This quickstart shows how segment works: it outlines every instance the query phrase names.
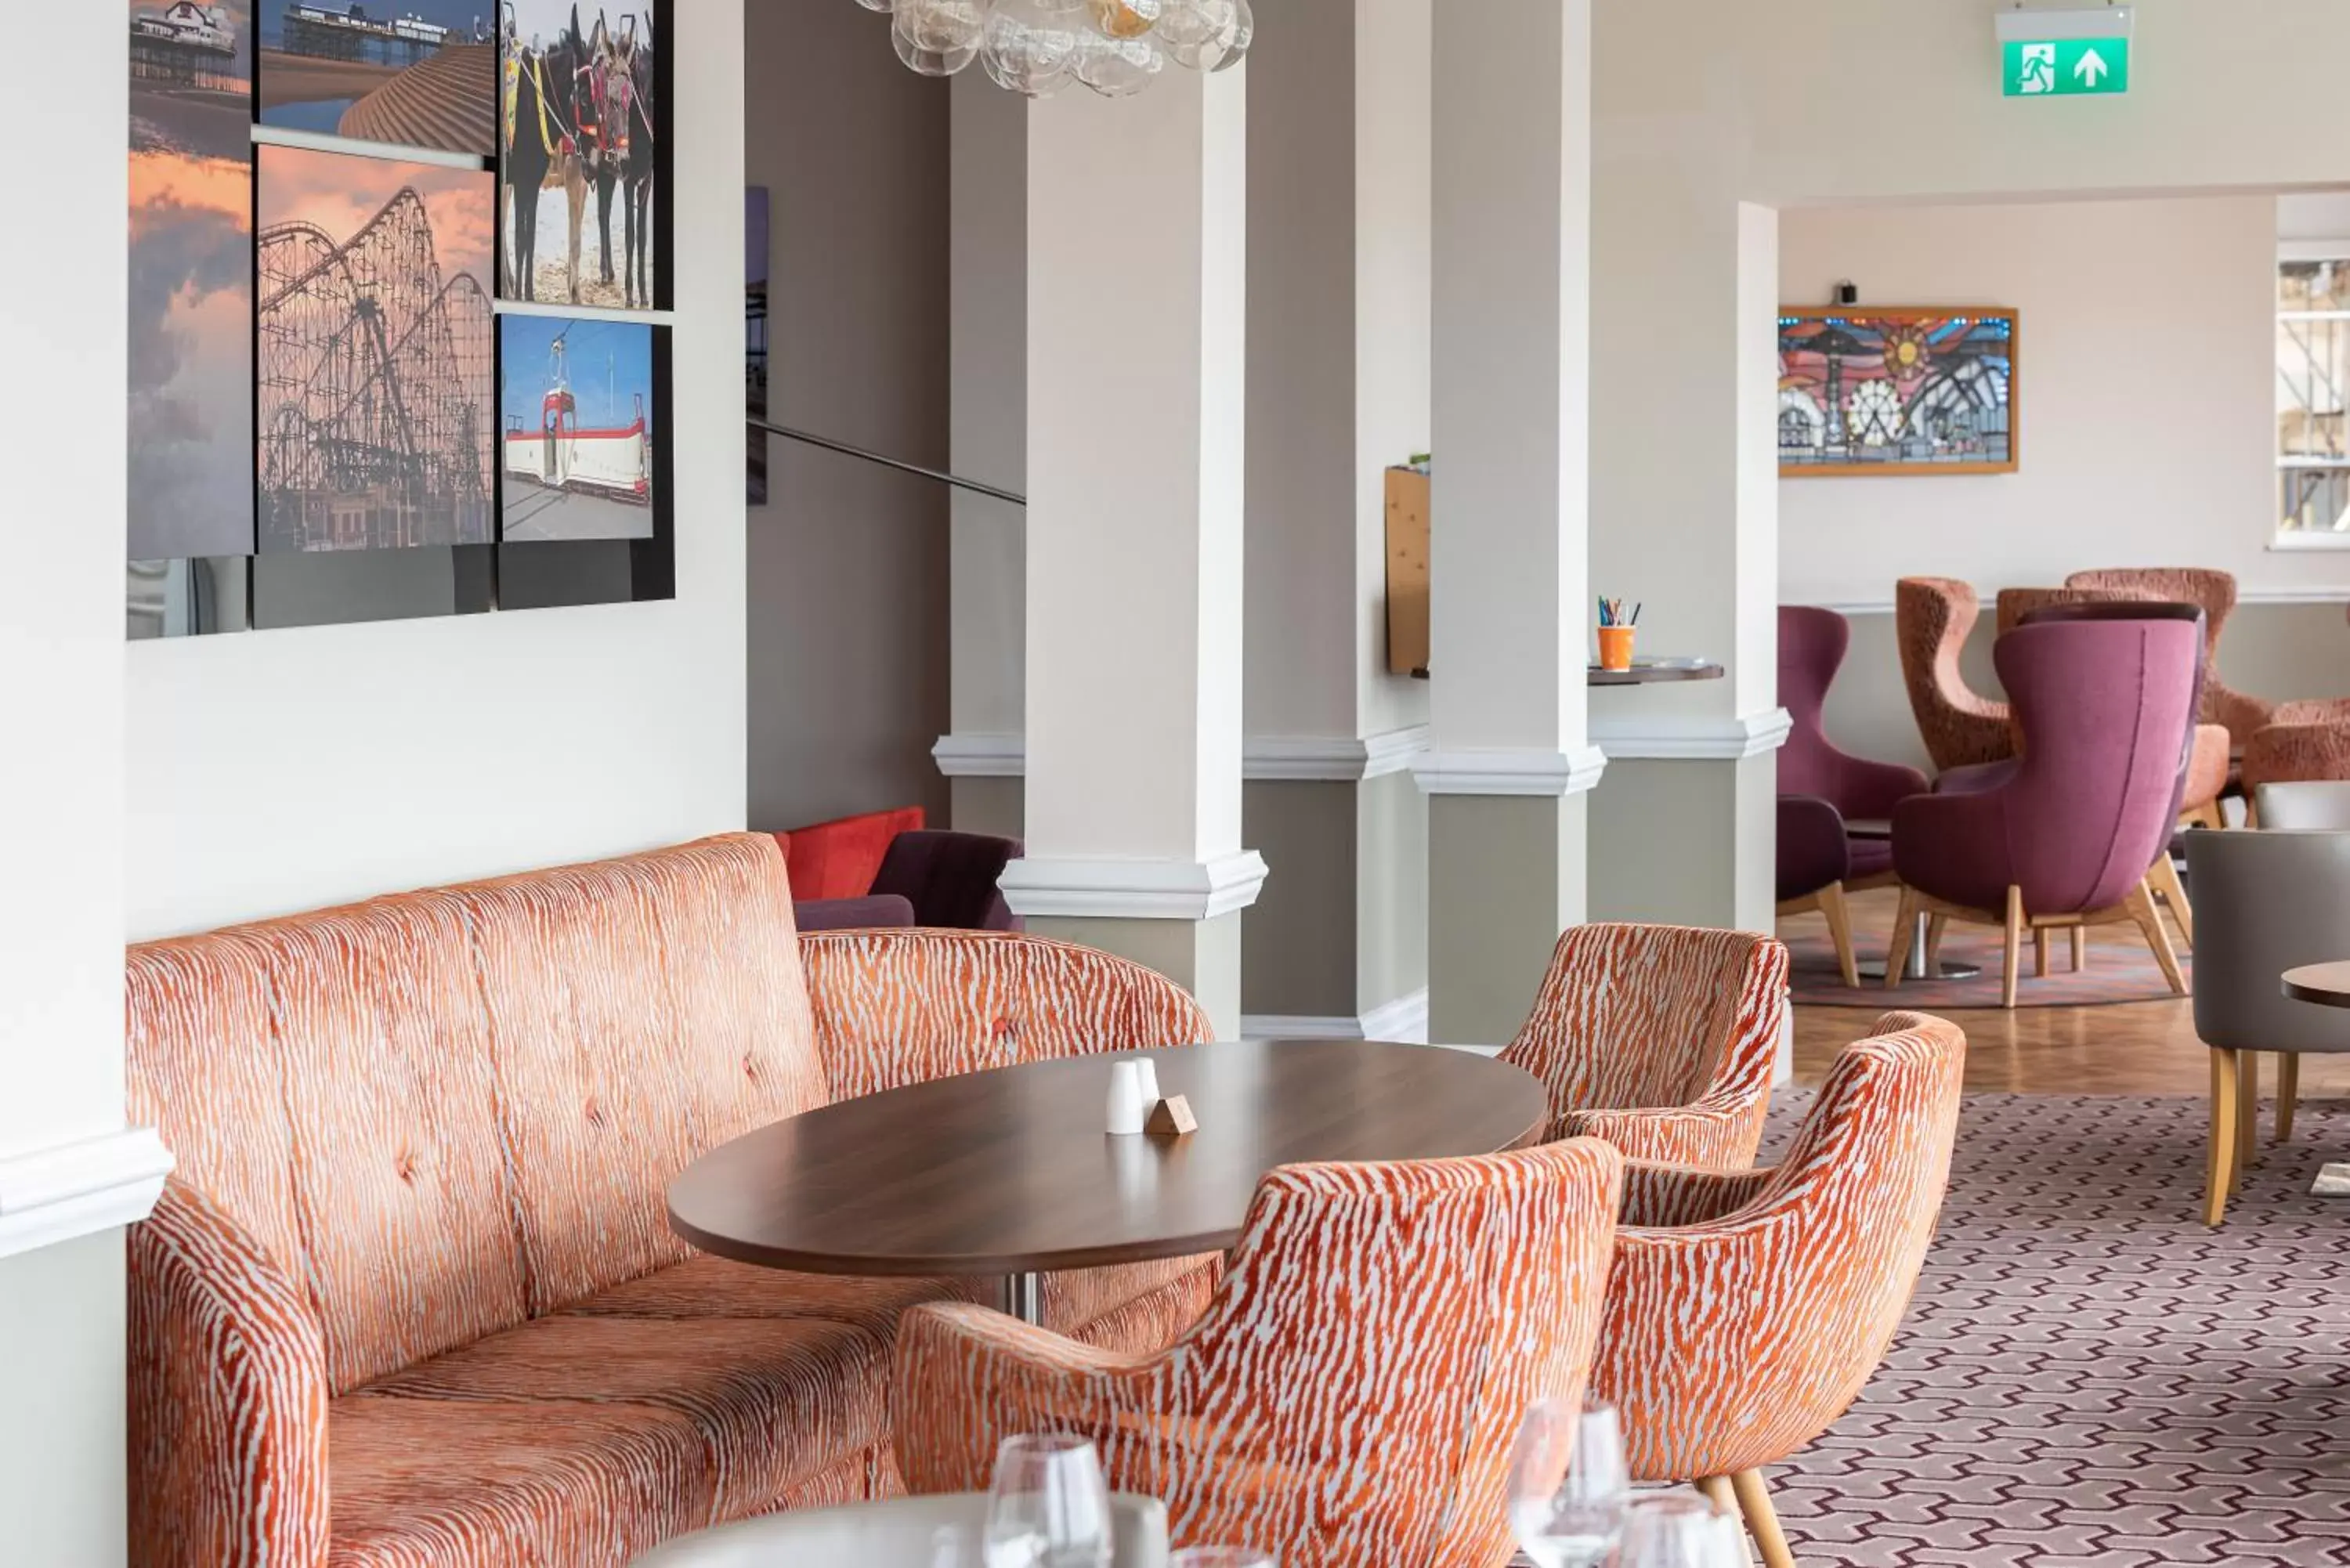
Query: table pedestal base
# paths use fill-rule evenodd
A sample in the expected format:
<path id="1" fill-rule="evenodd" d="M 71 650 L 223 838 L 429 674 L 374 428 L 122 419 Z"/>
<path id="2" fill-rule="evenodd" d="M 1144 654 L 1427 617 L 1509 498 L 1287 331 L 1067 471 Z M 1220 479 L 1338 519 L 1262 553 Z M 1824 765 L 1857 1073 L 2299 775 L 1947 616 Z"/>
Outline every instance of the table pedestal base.
<path id="1" fill-rule="evenodd" d="M 2350 1199 L 2350 1162 L 2328 1164 L 2323 1168 L 2313 1188 L 2314 1196 Z"/>
<path id="2" fill-rule="evenodd" d="M 1902 975 L 1903 980 L 1917 981 L 1929 978 L 1927 956 L 1929 917 L 1921 913 L 1916 920 L 1908 956 Z M 1974 979 L 1982 972 L 1979 966 L 1946 961 L 1940 965 L 1939 980 L 1951 981 Z M 1872 961 L 1856 964 L 1856 972 L 1861 978 L 1881 981 L 1886 978 L 1887 967 L 1884 962 Z"/>
<path id="3" fill-rule="evenodd" d="M 1032 1325 L 1043 1327 L 1042 1276 L 1035 1272 L 1006 1276 L 1003 1282 L 1001 1306 L 1004 1313 Z"/>

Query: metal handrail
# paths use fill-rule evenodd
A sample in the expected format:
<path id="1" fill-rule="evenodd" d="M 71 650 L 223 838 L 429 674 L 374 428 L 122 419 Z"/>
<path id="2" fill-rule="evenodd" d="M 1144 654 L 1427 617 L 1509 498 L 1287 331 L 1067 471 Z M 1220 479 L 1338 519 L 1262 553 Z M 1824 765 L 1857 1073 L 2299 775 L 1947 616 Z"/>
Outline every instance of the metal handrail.
<path id="1" fill-rule="evenodd" d="M 838 440 L 777 424 L 746 414 L 748 427 L 799 442 L 855 458 L 1024 507 L 1027 504 L 1026 497 L 1017 493 L 912 462 Z"/>

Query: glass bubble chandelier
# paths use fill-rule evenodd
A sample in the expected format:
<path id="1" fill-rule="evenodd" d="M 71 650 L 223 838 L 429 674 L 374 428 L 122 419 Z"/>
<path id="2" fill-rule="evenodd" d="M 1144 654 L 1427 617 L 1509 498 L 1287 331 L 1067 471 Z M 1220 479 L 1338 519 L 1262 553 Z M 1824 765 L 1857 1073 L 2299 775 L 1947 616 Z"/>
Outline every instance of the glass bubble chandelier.
<path id="1" fill-rule="evenodd" d="M 1253 38 L 1252 0 L 858 0 L 865 8 L 892 15 L 892 40 L 902 63 L 921 75 L 950 77 L 976 60 L 999 87 L 1031 97 L 1046 97 L 1075 82 L 1108 98 L 1128 97 L 1149 86 L 1170 61 L 1194 70 L 1221 71 L 1242 60 Z"/>

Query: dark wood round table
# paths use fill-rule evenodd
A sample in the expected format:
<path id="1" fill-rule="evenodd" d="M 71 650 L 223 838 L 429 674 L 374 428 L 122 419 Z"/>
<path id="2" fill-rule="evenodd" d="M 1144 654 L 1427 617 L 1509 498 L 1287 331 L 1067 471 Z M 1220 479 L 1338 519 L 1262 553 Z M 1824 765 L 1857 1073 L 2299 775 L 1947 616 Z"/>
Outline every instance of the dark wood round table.
<path id="1" fill-rule="evenodd" d="M 2310 1003 L 2342 1008 L 2350 1008 L 2350 960 L 2308 965 L 2283 971 L 2281 979 L 2282 994 L 2290 999 Z"/>
<path id="2" fill-rule="evenodd" d="M 1305 1161 L 1408 1159 L 1493 1153 L 1538 1140 L 1548 1120 L 1546 1093 L 1524 1070 L 1471 1052 L 1357 1041 L 1250 1041 L 1038 1063 L 934 1080 L 822 1107 L 743 1136 L 705 1155 L 669 1187 L 671 1227 L 698 1249 L 750 1264 L 828 1274 L 1007 1277 L 1007 1309 L 1035 1322 L 1042 1272 L 1139 1262 L 1231 1249 L 1260 1177 L 1276 1166 Z M 1177 1140 L 1104 1131 L 1112 1061 L 1151 1059 L 1162 1095 L 1187 1096 L 1199 1130 Z"/>

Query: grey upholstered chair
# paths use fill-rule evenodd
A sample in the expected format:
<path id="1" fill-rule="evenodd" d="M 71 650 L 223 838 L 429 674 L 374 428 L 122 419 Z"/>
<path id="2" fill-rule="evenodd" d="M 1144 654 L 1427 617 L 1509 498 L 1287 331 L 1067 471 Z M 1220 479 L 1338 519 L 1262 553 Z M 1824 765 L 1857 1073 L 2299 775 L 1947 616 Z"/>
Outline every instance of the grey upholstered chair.
<path id="1" fill-rule="evenodd" d="M 2255 819 L 2261 827 L 2282 830 L 2350 830 L 2350 781 L 2308 781 L 2263 784 L 2255 787 Z"/>
<path id="2" fill-rule="evenodd" d="M 779 1568 L 783 1565 L 908 1565 L 931 1568 L 934 1536 L 942 1529 L 978 1530 L 985 1523 L 989 1499 L 982 1493 L 911 1497 L 826 1509 L 797 1510 L 713 1529 L 677 1540 L 637 1560 L 632 1568 Z M 1162 1568 L 1169 1555 L 1167 1512 L 1163 1502 L 1119 1492 L 1112 1497 L 1115 1540 L 1111 1568 Z"/>
<path id="3" fill-rule="evenodd" d="M 2216 1228 L 2256 1148 L 2260 1052 L 2279 1054 L 2277 1140 L 2291 1137 L 2301 1054 L 2350 1054 L 2350 1012 L 2289 1000 L 2282 992 L 2281 974 L 2296 966 L 2350 959 L 2350 831 L 2192 831 L 2186 836 L 2189 878 L 2199 908 L 2194 1014 L 2198 1034 L 2211 1051 L 2212 1117 L 2205 1220 Z"/>

